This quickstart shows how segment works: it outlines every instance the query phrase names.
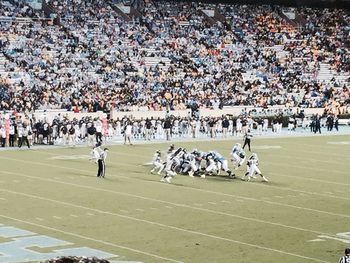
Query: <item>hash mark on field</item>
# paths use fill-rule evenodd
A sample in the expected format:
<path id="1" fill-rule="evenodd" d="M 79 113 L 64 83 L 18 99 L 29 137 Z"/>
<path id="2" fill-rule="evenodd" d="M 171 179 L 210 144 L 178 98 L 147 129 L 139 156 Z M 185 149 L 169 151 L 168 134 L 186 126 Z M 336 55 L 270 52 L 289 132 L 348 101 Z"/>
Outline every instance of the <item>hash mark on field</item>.
<path id="1" fill-rule="evenodd" d="M 17 180 L 13 180 L 14 183 L 19 183 L 21 181 Z"/>
<path id="2" fill-rule="evenodd" d="M 87 213 L 87 215 L 92 216 L 93 216 L 95 215 L 91 213 Z"/>
<path id="3" fill-rule="evenodd" d="M 229 201 L 223 200 L 220 202 L 227 203 L 232 203 Z"/>
<path id="4" fill-rule="evenodd" d="M 59 180 L 61 179 L 58 177 L 54 177 L 54 179 Z"/>
<path id="5" fill-rule="evenodd" d="M 4 198 L 0 198 L 1 201 L 6 201 L 8 199 Z"/>
<path id="6" fill-rule="evenodd" d="M 307 194 L 303 193 L 299 193 L 300 196 L 309 196 Z"/>
<path id="7" fill-rule="evenodd" d="M 78 216 L 73 214 L 69 215 L 72 217 L 76 217 L 77 219 Z"/>
<path id="8" fill-rule="evenodd" d="M 36 219 L 39 221 L 44 221 L 44 219 L 37 217 Z"/>
<path id="9" fill-rule="evenodd" d="M 324 193 L 333 195 L 335 193 L 329 192 L 324 192 Z"/>
<path id="10" fill-rule="evenodd" d="M 121 212 L 126 213 L 130 213 L 126 210 L 118 210 Z"/>
<path id="11" fill-rule="evenodd" d="M 171 209 L 174 207 L 166 206 L 165 205 L 166 208 Z"/>
<path id="12" fill-rule="evenodd" d="M 137 211 L 144 212 L 146 210 L 142 209 L 136 208 L 138 209 L 134 209 Z"/>
<path id="13" fill-rule="evenodd" d="M 208 202 L 208 204 L 216 205 L 218 203 L 212 202 Z"/>
<path id="14" fill-rule="evenodd" d="M 150 209 L 153 210 L 158 210 L 158 208 L 151 207 Z"/>
<path id="15" fill-rule="evenodd" d="M 273 196 L 276 198 L 284 198 L 281 196 Z"/>
<path id="16" fill-rule="evenodd" d="M 58 219 L 62 219 L 62 218 L 57 216 L 53 216 L 53 218 Z"/>
<path id="17" fill-rule="evenodd" d="M 198 203 L 194 203 L 195 206 L 203 206 L 203 205 Z"/>

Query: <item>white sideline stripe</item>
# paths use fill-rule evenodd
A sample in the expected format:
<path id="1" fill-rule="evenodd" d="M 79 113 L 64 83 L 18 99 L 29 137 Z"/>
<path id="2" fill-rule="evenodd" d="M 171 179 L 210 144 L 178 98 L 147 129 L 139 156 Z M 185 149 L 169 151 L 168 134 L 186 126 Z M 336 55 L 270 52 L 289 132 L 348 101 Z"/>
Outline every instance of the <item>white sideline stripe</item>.
<path id="1" fill-rule="evenodd" d="M 137 253 L 142 254 L 156 258 L 178 263 L 184 263 L 181 261 L 176 260 L 169 258 L 163 257 L 158 255 L 146 252 L 128 247 L 115 244 L 110 242 L 97 239 L 81 235 L 51 227 L 23 220 L 12 217 L 7 216 L 0 214 L 0 217 L 23 223 L 34 226 L 53 231 L 55 232 L 59 232 L 70 236 L 77 237 L 81 239 L 83 239 L 110 246 L 131 251 Z M 35 218 L 38 219 L 39 221 L 39 218 Z"/>
<path id="2" fill-rule="evenodd" d="M 105 214 L 122 218 L 135 221 L 149 224 L 161 227 L 188 233 L 202 236 L 219 240 L 226 241 L 233 243 L 247 246 L 269 251 L 278 253 L 288 255 L 295 257 L 306 259 L 318 262 L 329 263 L 330 262 L 315 258 L 313 258 L 281 250 L 257 245 L 249 243 L 231 239 L 209 234 L 203 233 L 198 231 L 190 230 L 174 226 L 164 224 L 156 222 L 143 219 L 136 218 L 107 211 L 81 206 L 76 204 L 68 203 L 56 200 L 28 194 L 20 193 L 12 191 L 2 189 L 0 190 L 15 194 L 22 195 L 37 199 L 57 203 L 62 205 L 74 207 L 83 209 L 97 212 L 98 213 Z M 0 214 L 0 217 L 11 218 Z M 20 219 L 16 221 L 21 221 Z M 60 232 L 64 232 L 59 230 L 58 230 Z"/>
<path id="3" fill-rule="evenodd" d="M 329 198 L 340 199 L 349 201 L 350 199 L 350 198 L 343 197 L 331 195 L 327 195 L 314 192 L 310 192 L 306 191 L 298 190 L 286 187 L 282 187 L 274 186 L 270 184 L 269 185 L 265 184 L 254 184 L 255 186 L 264 187 L 270 187 L 283 190 L 287 190 L 295 192 L 310 194 L 316 195 Z M 84 172 L 90 173 L 90 171 L 79 169 L 74 168 L 70 167 L 66 167 L 49 164 L 23 160 L 19 159 L 5 157 L 1 156 L 0 159 L 5 159 L 20 162 L 28 163 L 45 166 L 58 168 L 61 169 L 71 170 L 75 171 Z M 118 175 L 117 178 L 124 178 L 130 180 L 141 180 L 141 179 L 129 177 L 121 175 Z M 199 191 L 205 191 L 207 190 L 198 189 L 186 186 L 183 186 L 184 188 L 191 189 Z M 159 183 L 154 181 L 146 181 L 142 180 L 143 182 L 150 183 L 157 183 L 159 186 Z M 219 194 L 221 193 L 209 191 L 208 192 Z M 160 184 L 162 185 L 166 185 L 167 188 L 169 184 Z M 81 176 L 79 177 L 85 178 L 85 176 Z M 111 177 L 114 175 L 108 175 Z M 130 166 L 132 165 L 127 165 Z"/>

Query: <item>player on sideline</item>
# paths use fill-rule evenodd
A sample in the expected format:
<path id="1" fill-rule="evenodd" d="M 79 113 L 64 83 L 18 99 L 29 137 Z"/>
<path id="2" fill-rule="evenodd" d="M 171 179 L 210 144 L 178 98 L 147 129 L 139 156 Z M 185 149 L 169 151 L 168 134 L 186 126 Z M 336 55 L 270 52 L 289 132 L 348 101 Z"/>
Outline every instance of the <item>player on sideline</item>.
<path id="1" fill-rule="evenodd" d="M 344 254 L 346 254 L 339 259 L 339 263 L 350 263 L 350 248 L 346 248 Z"/>
<path id="2" fill-rule="evenodd" d="M 256 153 L 253 153 L 249 158 L 247 162 L 247 171 L 243 177 L 240 179 L 246 181 L 250 181 L 252 177 L 253 178 L 257 178 L 255 176 L 255 174 L 259 174 L 264 182 L 268 182 L 268 179 L 264 176 L 262 174 L 259 168 L 258 169 L 259 161 L 258 157 Z M 247 176 L 247 180 L 246 178 Z"/>
<path id="3" fill-rule="evenodd" d="M 158 174 L 159 176 L 164 168 L 164 165 L 162 160 L 161 159 L 161 154 L 160 150 L 157 150 L 154 155 L 152 163 L 153 165 L 153 169 L 150 171 L 152 174 L 158 169 L 157 175 Z"/>

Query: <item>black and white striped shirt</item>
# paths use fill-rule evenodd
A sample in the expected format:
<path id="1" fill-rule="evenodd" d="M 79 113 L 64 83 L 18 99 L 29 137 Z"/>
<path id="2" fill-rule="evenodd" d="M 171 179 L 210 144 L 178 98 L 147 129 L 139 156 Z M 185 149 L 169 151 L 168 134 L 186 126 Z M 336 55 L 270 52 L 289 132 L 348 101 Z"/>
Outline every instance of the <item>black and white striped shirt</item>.
<path id="1" fill-rule="evenodd" d="M 350 255 L 345 255 L 347 256 L 343 256 L 339 259 L 339 263 L 350 263 Z"/>

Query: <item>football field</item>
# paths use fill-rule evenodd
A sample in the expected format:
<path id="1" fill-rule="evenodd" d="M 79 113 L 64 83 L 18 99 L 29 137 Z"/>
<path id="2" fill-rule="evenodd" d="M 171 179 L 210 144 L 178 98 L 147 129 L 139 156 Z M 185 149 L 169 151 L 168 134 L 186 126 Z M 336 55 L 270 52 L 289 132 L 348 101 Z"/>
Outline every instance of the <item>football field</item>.
<path id="1" fill-rule="evenodd" d="M 151 161 L 155 150 L 160 149 L 164 154 L 170 143 L 107 146 L 110 150 L 107 161 L 106 178 L 100 179 L 96 178 L 97 165 L 88 160 L 91 149 L 87 147 L 67 148 L 39 148 L 31 150 L 0 151 L 0 262 L 39 262 L 38 258 L 47 259 L 56 254 L 90 253 L 105 257 L 114 262 L 224 262 L 250 263 L 255 262 L 277 263 L 322 262 L 336 262 L 350 244 L 350 135 L 336 136 L 277 138 L 254 139 L 252 145 L 253 151 L 259 155 L 261 172 L 270 180 L 265 184 L 258 178 L 250 182 L 244 182 L 239 179 L 245 172 L 245 165 L 236 171 L 237 179 L 229 179 L 225 174 L 204 178 L 177 175 L 170 184 L 159 182 L 161 176 L 150 174 L 151 167 L 144 164 Z M 175 147 L 184 147 L 188 149 L 217 150 L 228 159 L 231 148 L 239 140 L 186 142 L 175 143 Z"/>

